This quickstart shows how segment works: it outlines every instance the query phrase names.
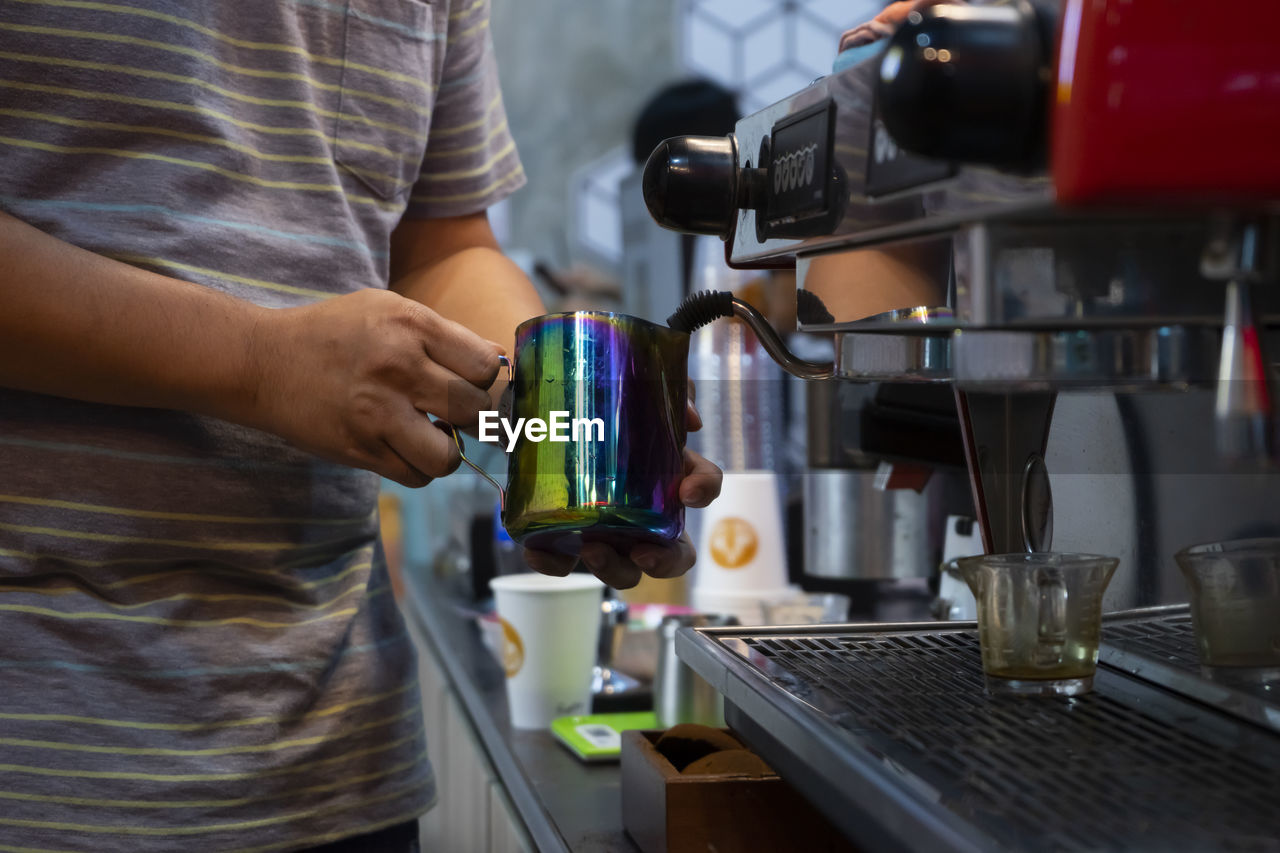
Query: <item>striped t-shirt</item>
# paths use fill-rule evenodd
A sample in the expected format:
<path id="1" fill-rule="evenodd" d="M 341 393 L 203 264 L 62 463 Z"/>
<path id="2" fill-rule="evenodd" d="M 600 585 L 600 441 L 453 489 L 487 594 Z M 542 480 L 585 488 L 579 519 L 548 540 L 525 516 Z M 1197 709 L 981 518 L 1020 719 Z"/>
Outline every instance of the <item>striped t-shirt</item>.
<path id="1" fill-rule="evenodd" d="M 0 389 L 0 851 L 283 850 L 309 846 L 408 820 L 426 809 L 435 797 L 412 654 L 377 541 L 377 477 L 312 458 L 261 432 L 182 412 L 107 406 Z M 293 306 L 388 282 L 389 234 L 401 217 L 455 216 L 482 210 L 524 181 L 499 96 L 485 0 L 0 0 L 0 209 L 79 247 L 270 306 Z"/>

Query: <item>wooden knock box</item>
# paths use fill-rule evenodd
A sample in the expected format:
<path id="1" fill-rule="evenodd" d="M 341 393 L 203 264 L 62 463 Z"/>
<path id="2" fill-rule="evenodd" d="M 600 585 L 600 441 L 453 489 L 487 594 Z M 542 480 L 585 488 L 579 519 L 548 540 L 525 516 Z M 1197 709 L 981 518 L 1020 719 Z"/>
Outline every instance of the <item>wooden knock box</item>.
<path id="1" fill-rule="evenodd" d="M 804 850 L 808 853 L 850 853 L 857 850 L 828 821 L 776 774 L 762 776 L 751 774 L 690 775 L 681 773 L 654 746 L 663 732 L 631 730 L 622 733 L 621 757 L 623 826 L 643 853 L 755 853 Z"/>

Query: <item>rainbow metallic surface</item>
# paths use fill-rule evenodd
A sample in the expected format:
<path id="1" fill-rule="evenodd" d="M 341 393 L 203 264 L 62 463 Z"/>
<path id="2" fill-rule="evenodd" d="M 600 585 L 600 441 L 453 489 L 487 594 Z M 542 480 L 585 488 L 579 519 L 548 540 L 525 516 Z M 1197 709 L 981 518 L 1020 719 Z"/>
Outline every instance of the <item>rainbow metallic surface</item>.
<path id="1" fill-rule="evenodd" d="M 624 550 L 639 541 L 664 542 L 678 538 L 684 528 L 684 509 L 676 494 L 683 471 L 689 335 L 627 315 L 597 312 L 545 315 L 525 322 L 518 328 L 514 361 L 512 417 L 551 419 L 552 411 L 568 411 L 571 419 L 600 419 L 604 426 L 602 441 L 575 440 L 560 442 L 519 439 L 508 460 L 508 485 L 503 520 L 510 537 L 526 546 L 575 554 L 583 541 L 602 541 Z"/>

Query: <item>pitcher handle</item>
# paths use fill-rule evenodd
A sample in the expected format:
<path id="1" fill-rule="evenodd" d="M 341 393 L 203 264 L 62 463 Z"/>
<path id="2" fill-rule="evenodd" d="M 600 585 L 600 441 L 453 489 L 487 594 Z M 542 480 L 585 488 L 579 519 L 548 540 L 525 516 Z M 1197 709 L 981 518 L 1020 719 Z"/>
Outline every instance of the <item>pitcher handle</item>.
<path id="1" fill-rule="evenodd" d="M 462 461 L 485 480 L 496 488 L 499 494 L 499 505 L 501 510 L 505 512 L 505 502 L 506 496 L 504 487 L 500 484 L 482 468 L 475 463 L 466 456 L 463 439 L 460 431 L 450 424 L 443 422 L 438 422 L 438 426 L 447 431 L 451 434 L 458 449 Z"/>
<path id="2" fill-rule="evenodd" d="M 482 468 L 475 463 L 466 456 L 464 443 L 461 432 L 451 424 L 444 421 L 439 421 L 435 424 L 440 428 L 450 433 L 458 449 L 462 462 L 494 487 L 499 492 L 499 505 L 501 510 L 505 512 L 506 493 L 504 487 L 500 484 Z M 507 370 L 508 389 L 504 393 L 510 393 L 510 386 L 513 380 L 513 369 L 511 360 L 506 355 L 499 355 L 500 367 Z"/>

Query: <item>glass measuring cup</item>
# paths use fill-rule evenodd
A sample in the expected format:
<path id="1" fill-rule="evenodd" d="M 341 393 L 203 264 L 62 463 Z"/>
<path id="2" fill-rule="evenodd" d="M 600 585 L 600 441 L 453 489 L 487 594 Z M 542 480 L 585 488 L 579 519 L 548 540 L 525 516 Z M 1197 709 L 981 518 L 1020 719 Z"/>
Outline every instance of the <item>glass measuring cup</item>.
<path id="1" fill-rule="evenodd" d="M 1189 588 L 1191 613 L 1201 662 L 1205 667 L 1250 670 L 1267 678 L 1280 677 L 1280 538 L 1239 540 L 1197 545 L 1178 552 L 1175 557 Z"/>
<path id="2" fill-rule="evenodd" d="M 1087 554 L 1047 553 L 1022 553 L 968 557 L 956 560 L 951 564 L 967 583 L 975 596 L 983 667 L 989 692 L 1000 694 L 1076 696 L 1091 691 L 1100 644 L 1102 595 L 1120 561 L 1116 558 Z"/>

